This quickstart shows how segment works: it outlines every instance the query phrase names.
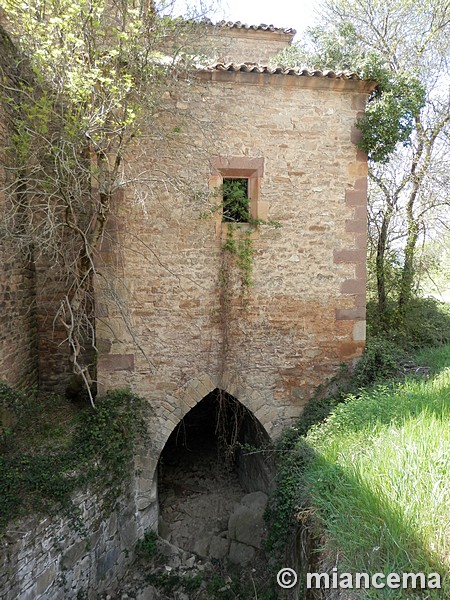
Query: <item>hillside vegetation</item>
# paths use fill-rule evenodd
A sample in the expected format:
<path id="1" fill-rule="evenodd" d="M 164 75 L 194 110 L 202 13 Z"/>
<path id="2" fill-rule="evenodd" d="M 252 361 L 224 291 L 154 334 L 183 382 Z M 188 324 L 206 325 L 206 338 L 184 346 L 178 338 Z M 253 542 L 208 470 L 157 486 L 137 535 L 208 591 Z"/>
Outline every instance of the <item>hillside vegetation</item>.
<path id="1" fill-rule="evenodd" d="M 291 446 L 289 455 L 297 458 L 290 461 L 290 490 L 296 489 L 297 500 L 311 517 L 316 537 L 322 544 L 318 571 L 325 571 L 337 566 L 338 572 L 397 573 L 439 573 L 442 579 L 442 590 L 426 590 L 376 589 L 353 591 L 351 598 L 450 598 L 450 583 L 448 579 L 450 550 L 450 365 L 450 345 L 420 353 L 418 363 L 430 365 L 430 375 L 425 377 L 412 376 L 378 385 L 348 397 L 335 407 L 325 422 L 311 427 L 305 436 L 300 435 Z"/>

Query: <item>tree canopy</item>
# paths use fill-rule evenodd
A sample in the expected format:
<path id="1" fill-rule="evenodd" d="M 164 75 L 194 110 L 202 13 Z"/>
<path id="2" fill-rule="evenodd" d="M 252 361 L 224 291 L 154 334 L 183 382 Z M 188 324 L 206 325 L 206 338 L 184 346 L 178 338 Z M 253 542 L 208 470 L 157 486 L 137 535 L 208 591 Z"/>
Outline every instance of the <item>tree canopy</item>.
<path id="1" fill-rule="evenodd" d="M 93 276 L 96 271 L 94 258 L 109 216 L 114 192 L 126 186 L 135 176 L 130 170 L 125 156 L 145 123 L 156 131 L 162 96 L 181 73 L 190 67 L 192 56 L 188 49 L 193 22 L 164 15 L 169 3 L 99 0 L 5 0 L 2 5 L 11 42 L 17 49 L 15 64 L 3 65 L 0 81 L 0 95 L 9 115 L 13 142 L 8 163 L 9 181 L 6 191 L 9 201 L 9 209 L 2 220 L 2 235 L 11 237 L 14 246 L 35 261 L 42 259 L 52 276 L 60 278 L 62 294 L 58 300 L 56 321 L 65 330 L 74 372 L 82 378 L 89 390 L 92 382 L 94 365 L 86 357 L 95 346 Z"/>
<path id="2" fill-rule="evenodd" d="M 357 122 L 361 132 L 360 147 L 369 154 L 369 263 L 373 269 L 380 318 L 387 329 L 393 324 L 387 313 L 388 297 L 395 298 L 397 307 L 392 316 L 398 321 L 402 320 L 412 295 L 417 288 L 420 269 L 420 242 L 428 236 L 437 237 L 445 223 L 450 203 L 450 189 L 448 183 L 450 171 L 449 134 L 450 110 L 449 82 L 450 34 L 450 3 L 443 0 L 324 0 L 322 7 L 322 25 L 309 30 L 306 40 L 278 57 L 283 63 L 327 69 L 348 69 L 358 72 L 362 77 L 376 80 L 379 84 L 369 98 L 365 114 Z M 395 277 L 388 277 L 394 266 Z"/>

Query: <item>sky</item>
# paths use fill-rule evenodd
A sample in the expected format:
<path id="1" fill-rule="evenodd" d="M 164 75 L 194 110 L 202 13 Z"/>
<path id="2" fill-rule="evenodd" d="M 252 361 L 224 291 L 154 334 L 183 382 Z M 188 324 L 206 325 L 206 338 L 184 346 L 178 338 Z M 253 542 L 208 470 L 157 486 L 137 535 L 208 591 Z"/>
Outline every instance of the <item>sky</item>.
<path id="1" fill-rule="evenodd" d="M 239 21 L 250 25 L 271 24 L 277 27 L 291 27 L 300 32 L 309 26 L 313 25 L 318 16 L 319 0 L 220 0 L 220 7 L 215 13 L 209 16 L 214 22 L 222 20 Z M 177 0 L 173 14 L 182 14 L 187 2 L 192 5 L 199 5 L 199 0 Z"/>

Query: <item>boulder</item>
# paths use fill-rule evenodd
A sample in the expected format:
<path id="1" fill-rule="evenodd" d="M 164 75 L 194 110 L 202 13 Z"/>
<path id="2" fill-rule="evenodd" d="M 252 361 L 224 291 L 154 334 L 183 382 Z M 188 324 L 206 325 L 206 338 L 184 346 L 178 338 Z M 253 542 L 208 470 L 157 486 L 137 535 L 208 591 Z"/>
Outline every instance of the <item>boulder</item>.
<path id="1" fill-rule="evenodd" d="M 241 504 L 256 511 L 262 511 L 264 512 L 267 506 L 268 500 L 268 495 L 261 491 L 256 491 L 258 492 L 253 492 L 246 495 L 241 499 Z"/>
<path id="2" fill-rule="evenodd" d="M 211 540 L 209 551 L 209 556 L 214 559 L 221 560 L 227 556 L 229 549 L 230 544 L 230 540 L 224 537 L 214 536 Z"/>
<path id="3" fill-rule="evenodd" d="M 230 544 L 229 557 L 230 562 L 241 566 L 245 566 L 254 559 L 255 553 L 255 549 L 252 547 L 232 540 Z"/>
<path id="4" fill-rule="evenodd" d="M 158 592 L 155 587 L 150 585 L 139 591 L 136 596 L 136 600 L 157 600 L 160 598 L 160 594 Z"/>
<path id="5" fill-rule="evenodd" d="M 253 547 L 258 549 L 261 548 L 262 540 L 266 531 L 264 519 L 264 514 L 267 504 L 268 499 L 267 495 L 262 492 L 253 492 L 253 493 L 245 495 L 240 504 L 230 516 L 228 526 L 228 535 L 230 539 Z"/>

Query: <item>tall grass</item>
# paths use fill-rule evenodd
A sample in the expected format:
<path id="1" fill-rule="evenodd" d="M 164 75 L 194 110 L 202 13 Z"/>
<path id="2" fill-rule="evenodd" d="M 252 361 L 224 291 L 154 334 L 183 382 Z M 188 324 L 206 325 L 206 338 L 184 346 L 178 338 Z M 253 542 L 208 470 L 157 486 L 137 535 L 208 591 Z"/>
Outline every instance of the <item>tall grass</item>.
<path id="1" fill-rule="evenodd" d="M 324 424 L 312 428 L 306 437 L 306 443 L 311 450 L 304 476 L 305 488 L 325 533 L 323 555 L 336 562 L 340 572 L 406 572 L 441 573 L 443 590 L 406 591 L 383 589 L 364 590 L 364 598 L 450 598 L 450 583 L 447 579 L 450 566 L 450 369 L 443 366 L 450 363 L 450 349 L 446 347 L 428 353 L 428 362 L 441 371 L 429 379 L 408 379 L 403 383 L 379 386 L 337 406 Z"/>

